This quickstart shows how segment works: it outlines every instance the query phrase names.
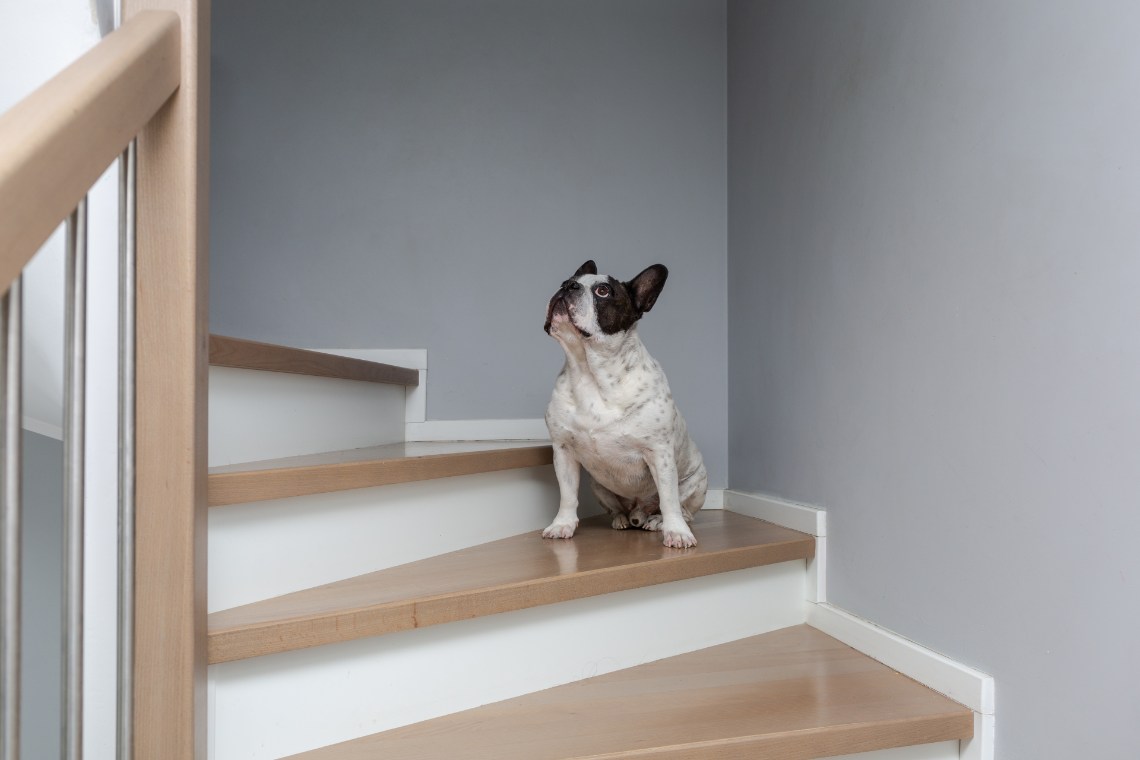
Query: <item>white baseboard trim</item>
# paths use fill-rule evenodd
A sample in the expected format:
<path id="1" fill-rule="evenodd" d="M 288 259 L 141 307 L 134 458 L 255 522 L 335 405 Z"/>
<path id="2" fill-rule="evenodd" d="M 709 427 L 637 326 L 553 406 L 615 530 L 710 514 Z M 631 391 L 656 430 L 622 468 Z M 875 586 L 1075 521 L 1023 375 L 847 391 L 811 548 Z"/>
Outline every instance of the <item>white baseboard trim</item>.
<path id="1" fill-rule="evenodd" d="M 825 602 L 808 605 L 806 623 L 893 669 L 966 706 L 975 713 L 975 734 L 973 740 L 962 743 L 961 756 L 962 760 L 993 760 L 994 732 L 994 678 L 928 649 L 893 632 Z"/>
<path id="2" fill-rule="evenodd" d="M 826 510 L 792 502 L 763 494 L 743 492 L 729 489 L 725 491 L 725 508 L 818 537 L 826 537 Z"/>
<path id="3" fill-rule="evenodd" d="M 704 506 L 701 508 L 704 510 L 723 510 L 725 507 L 725 490 L 721 489 L 707 489 Z"/>
<path id="4" fill-rule="evenodd" d="M 58 440 L 62 440 L 63 436 L 63 432 L 60 426 L 53 424 L 25 415 L 22 422 L 22 427 L 27 431 Z"/>
<path id="5" fill-rule="evenodd" d="M 419 442 L 438 441 L 515 440 L 549 440 L 549 434 L 544 419 L 533 419 L 463 420 L 431 420 L 416 422 L 409 421 L 406 425 L 406 440 Z"/>
<path id="6" fill-rule="evenodd" d="M 960 744 L 960 760 L 994 760 L 994 680 L 991 676 L 952 660 L 871 622 L 858 617 L 827 602 L 827 523 L 825 510 L 763 494 L 729 490 L 724 491 L 724 508 L 816 536 L 816 556 L 808 565 L 809 576 L 806 593 L 809 602 L 806 622 L 836 639 L 964 705 L 975 713 L 974 739 Z"/>
<path id="7" fill-rule="evenodd" d="M 992 715 L 994 711 L 994 686 L 992 677 L 948 658 L 884 628 L 828 603 L 809 605 L 807 623 L 898 671 L 903 673 L 958 702 L 983 715 Z"/>

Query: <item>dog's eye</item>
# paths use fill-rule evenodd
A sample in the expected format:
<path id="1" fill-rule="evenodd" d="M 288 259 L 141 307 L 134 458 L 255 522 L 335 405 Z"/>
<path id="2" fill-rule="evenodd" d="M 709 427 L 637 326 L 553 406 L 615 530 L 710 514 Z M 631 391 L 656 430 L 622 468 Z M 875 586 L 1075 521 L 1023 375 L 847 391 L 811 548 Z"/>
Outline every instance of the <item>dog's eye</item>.
<path id="1" fill-rule="evenodd" d="M 597 286 L 594 290 L 595 294 L 599 297 L 604 298 L 609 297 L 611 293 L 610 286 L 602 284 Z"/>

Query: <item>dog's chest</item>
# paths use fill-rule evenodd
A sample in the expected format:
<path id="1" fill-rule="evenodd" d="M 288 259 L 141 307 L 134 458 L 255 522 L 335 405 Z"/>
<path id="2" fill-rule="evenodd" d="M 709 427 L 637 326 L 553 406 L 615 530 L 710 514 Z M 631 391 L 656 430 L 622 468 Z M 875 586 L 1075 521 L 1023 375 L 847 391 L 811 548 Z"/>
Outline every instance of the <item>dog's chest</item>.
<path id="1" fill-rule="evenodd" d="M 662 384 L 647 372 L 625 374 L 620 382 L 603 389 L 589 382 L 573 382 L 568 378 L 560 378 L 548 409 L 548 421 L 555 442 L 570 447 L 577 459 L 594 478 L 616 493 L 632 496 L 655 489 L 645 460 L 648 449 L 667 439 L 668 421 L 661 416 L 653 416 L 654 410 L 665 408 L 666 400 L 660 397 Z"/>

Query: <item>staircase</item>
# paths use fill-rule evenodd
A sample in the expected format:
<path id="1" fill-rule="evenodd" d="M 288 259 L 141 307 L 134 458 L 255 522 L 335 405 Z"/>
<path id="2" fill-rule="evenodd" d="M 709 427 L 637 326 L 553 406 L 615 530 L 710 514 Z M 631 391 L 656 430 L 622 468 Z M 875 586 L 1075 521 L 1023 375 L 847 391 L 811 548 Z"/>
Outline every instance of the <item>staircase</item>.
<path id="1" fill-rule="evenodd" d="M 212 760 L 414 758 L 768 758 L 865 757 L 871 760 L 950 760 L 973 732 L 974 713 L 807 625 L 808 564 L 817 549 L 813 536 L 728 510 L 704 510 L 693 525 L 700 544 L 689 550 L 667 549 L 656 533 L 612 530 L 602 517 L 586 517 L 572 541 L 540 539 L 559 502 L 548 443 L 531 441 L 417 443 L 404 441 L 405 389 L 417 383 L 418 373 L 372 362 L 215 336 L 211 340 L 209 519 L 209 753 Z"/>

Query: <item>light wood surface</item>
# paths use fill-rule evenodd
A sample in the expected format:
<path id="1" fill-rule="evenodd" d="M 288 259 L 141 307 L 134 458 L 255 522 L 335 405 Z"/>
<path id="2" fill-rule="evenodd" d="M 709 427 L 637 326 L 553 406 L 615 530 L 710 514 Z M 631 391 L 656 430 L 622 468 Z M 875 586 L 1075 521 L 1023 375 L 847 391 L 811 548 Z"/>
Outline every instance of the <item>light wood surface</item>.
<path id="1" fill-rule="evenodd" d="M 692 527 L 701 543 L 689 551 L 664 547 L 659 533 L 634 530 L 614 531 L 605 517 L 586 519 L 572 540 L 543 540 L 536 531 L 209 615 L 210 662 L 223 662 L 394 632 L 729 571 L 813 557 L 815 540 L 810 536 L 730 512 L 717 510 L 699 513 Z"/>
<path id="2" fill-rule="evenodd" d="M 233 504 L 481 473 L 552 464 L 551 445 L 537 442 L 450 443 L 398 443 L 366 448 L 211 468 L 209 476 L 209 506 L 215 507 Z"/>
<path id="3" fill-rule="evenodd" d="M 689 760 L 799 760 L 972 737 L 972 712 L 808 626 L 797 626 L 501 702 L 294 756 L 294 760 L 371 760 L 382 757 L 416 760 L 459 758 L 466 760 L 551 760 L 627 758 Z"/>
<path id="4" fill-rule="evenodd" d="M 411 386 L 418 386 L 418 370 L 319 352 L 211 334 L 210 339 L 210 365 L 248 369 Z"/>
<path id="5" fill-rule="evenodd" d="M 138 15 L 28 97 L 0 116 L 0 235 L 0 292 L 4 292 L 28 261 L 80 201 L 92 185 L 179 86 L 179 18 L 171 12 L 153 12 Z"/>
<path id="6" fill-rule="evenodd" d="M 207 309 L 209 118 L 209 0 L 125 0 L 124 17 L 129 20 L 148 10 L 174 11 L 181 19 L 181 86 L 139 135 L 137 155 L 137 305 L 135 666 L 133 756 L 137 760 L 194 760 L 206 757 L 206 639 Z"/>

